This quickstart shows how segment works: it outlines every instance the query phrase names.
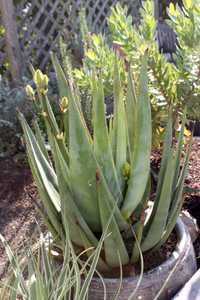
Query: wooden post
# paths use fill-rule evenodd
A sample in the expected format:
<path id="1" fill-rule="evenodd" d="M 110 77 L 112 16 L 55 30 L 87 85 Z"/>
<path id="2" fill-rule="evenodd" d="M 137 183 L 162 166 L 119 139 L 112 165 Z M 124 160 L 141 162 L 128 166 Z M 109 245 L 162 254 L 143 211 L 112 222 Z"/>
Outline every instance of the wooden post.
<path id="1" fill-rule="evenodd" d="M 5 33 L 6 47 L 8 59 L 11 67 L 10 72 L 11 70 L 12 81 L 14 85 L 18 84 L 21 80 L 22 70 L 22 59 L 20 47 L 18 39 L 17 27 L 14 8 L 13 1 L 14 0 L 0 0 L 0 7 L 2 24 L 5 28 Z"/>
<path id="2" fill-rule="evenodd" d="M 153 3 L 154 1 L 153 5 L 154 3 L 154 17 L 157 22 L 160 16 L 159 11 L 160 13 L 159 7 L 160 9 L 159 4 L 159 0 L 154 0 Z"/>

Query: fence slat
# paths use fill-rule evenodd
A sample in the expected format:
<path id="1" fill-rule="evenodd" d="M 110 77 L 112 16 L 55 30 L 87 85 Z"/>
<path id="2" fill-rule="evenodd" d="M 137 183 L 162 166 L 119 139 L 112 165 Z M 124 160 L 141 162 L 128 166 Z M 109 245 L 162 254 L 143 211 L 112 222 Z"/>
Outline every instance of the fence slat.
<path id="1" fill-rule="evenodd" d="M 18 84 L 20 82 L 22 73 L 22 65 L 21 52 L 18 40 L 17 33 L 17 29 L 15 16 L 13 2 L 12 0 L 0 0 L 1 19 L 2 23 L 5 28 L 5 41 L 8 58 L 11 66 L 10 70 L 11 72 L 12 80 L 14 84 Z"/>

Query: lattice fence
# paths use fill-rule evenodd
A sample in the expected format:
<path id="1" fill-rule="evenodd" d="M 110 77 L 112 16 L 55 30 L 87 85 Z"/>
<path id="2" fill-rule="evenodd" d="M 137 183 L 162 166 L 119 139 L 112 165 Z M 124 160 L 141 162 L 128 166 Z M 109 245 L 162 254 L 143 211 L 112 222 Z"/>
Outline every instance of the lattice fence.
<path id="1" fill-rule="evenodd" d="M 78 17 L 81 4 L 85 7 L 86 11 L 87 20 L 93 32 L 105 30 L 106 24 L 106 18 L 110 11 L 110 7 L 116 4 L 117 0 L 59 0 L 36 0 L 32 1 L 22 0 L 21 4 L 17 8 L 18 23 L 20 43 L 23 50 L 24 56 L 25 59 L 31 62 L 31 59 L 34 59 L 34 64 L 38 61 L 38 66 L 43 69 L 49 61 L 49 55 L 50 51 L 55 49 L 60 35 L 64 30 L 65 34 L 65 38 L 70 40 L 73 34 L 74 33 L 78 33 L 79 29 L 79 19 Z M 135 20 L 138 21 L 139 15 L 140 0 L 133 0 L 131 1 L 121 0 L 120 3 L 129 5 L 130 10 L 135 17 Z"/>

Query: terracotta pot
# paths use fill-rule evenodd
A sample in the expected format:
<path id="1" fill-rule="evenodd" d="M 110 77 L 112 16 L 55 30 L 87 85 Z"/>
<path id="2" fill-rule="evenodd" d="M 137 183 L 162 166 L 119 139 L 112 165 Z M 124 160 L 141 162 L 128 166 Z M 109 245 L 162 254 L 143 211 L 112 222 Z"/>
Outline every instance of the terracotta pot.
<path id="1" fill-rule="evenodd" d="M 179 217 L 175 229 L 177 234 L 178 240 L 176 248 L 169 259 L 159 266 L 144 274 L 140 285 L 135 295 L 134 299 L 149 300 L 153 300 L 162 287 L 170 273 L 172 270 L 172 273 L 167 284 L 163 290 L 162 295 L 158 299 L 169 300 L 191 277 L 195 273 L 197 266 L 193 247 L 189 233 L 186 227 Z M 128 298 L 135 289 L 140 276 L 136 276 L 134 277 L 127 277 L 123 278 L 122 285 L 119 295 L 118 300 L 128 300 Z M 104 291 L 102 281 L 96 277 L 92 280 L 89 292 L 89 300 L 104 300 Z M 115 296 L 120 284 L 120 280 L 115 278 L 104 278 L 104 282 L 106 286 L 106 300 L 111 300 L 115 299 Z"/>

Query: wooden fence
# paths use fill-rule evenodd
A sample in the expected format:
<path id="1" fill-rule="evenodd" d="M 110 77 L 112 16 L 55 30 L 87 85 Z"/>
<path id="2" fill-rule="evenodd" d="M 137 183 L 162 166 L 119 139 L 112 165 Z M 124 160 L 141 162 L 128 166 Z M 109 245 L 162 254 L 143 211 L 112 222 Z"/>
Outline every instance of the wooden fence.
<path id="1" fill-rule="evenodd" d="M 87 21 L 92 31 L 104 31 L 106 27 L 106 18 L 110 12 L 110 8 L 118 2 L 118 0 L 32 0 L 21 0 L 19 4 L 15 7 L 16 13 L 16 19 L 18 31 L 18 39 L 23 55 L 23 61 L 32 63 L 34 59 L 34 66 L 35 64 L 43 70 L 49 61 L 49 52 L 55 49 L 58 43 L 59 36 L 64 32 L 67 40 L 74 38 L 74 35 L 79 33 L 79 17 L 78 17 L 81 5 L 85 8 Z M 141 0 L 134 0 L 130 1 L 126 0 L 119 0 L 122 5 L 128 5 L 129 10 L 134 17 L 136 22 L 139 20 L 139 8 L 141 4 Z M 0 40 L 0 50 L 3 49 L 3 44 L 4 40 Z M 12 0 L 0 0 L 0 5 L 4 2 L 12 2 Z M 1 62 L 1 58 L 5 59 L 5 57 L 1 57 L 1 51 L 0 53 L 0 64 Z"/>

